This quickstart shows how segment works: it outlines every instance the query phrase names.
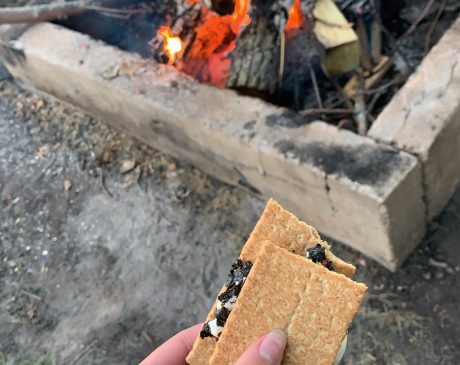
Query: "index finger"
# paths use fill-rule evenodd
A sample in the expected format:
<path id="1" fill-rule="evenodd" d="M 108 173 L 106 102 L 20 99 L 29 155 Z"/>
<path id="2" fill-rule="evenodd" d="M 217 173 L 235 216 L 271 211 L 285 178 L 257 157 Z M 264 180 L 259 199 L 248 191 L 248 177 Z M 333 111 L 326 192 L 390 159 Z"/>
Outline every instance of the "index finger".
<path id="1" fill-rule="evenodd" d="M 203 324 L 199 324 L 180 332 L 159 347 L 138 365 L 186 365 L 185 359 L 192 348 L 196 338 L 197 338 L 202 328 Z"/>

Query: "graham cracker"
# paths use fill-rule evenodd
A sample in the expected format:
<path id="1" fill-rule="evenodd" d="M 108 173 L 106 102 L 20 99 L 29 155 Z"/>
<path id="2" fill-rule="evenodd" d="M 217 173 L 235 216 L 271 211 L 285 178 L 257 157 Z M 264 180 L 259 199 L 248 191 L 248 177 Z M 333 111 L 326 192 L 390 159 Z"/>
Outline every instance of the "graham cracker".
<path id="1" fill-rule="evenodd" d="M 325 249 L 326 259 L 331 261 L 335 272 L 351 277 L 355 274 L 356 268 L 352 265 L 335 256 L 330 250 L 329 244 L 321 239 L 316 229 L 299 220 L 296 216 L 286 210 L 278 203 L 273 199 L 269 199 L 264 211 L 251 234 L 247 242 L 243 248 L 240 257 L 243 260 L 249 260 L 254 261 L 260 249 L 260 243 L 266 240 L 273 242 L 276 245 L 298 255 L 305 256 L 307 248 L 313 247 L 319 242 Z"/>
<path id="2" fill-rule="evenodd" d="M 351 277 L 354 273 L 356 269 L 353 265 L 347 263 L 333 255 L 327 242 L 322 241 L 316 229 L 304 223 L 291 213 L 286 210 L 278 203 L 273 199 L 269 199 L 263 212 L 241 252 L 240 257 L 243 261 L 255 261 L 264 241 L 268 240 L 282 248 L 298 255 L 305 256 L 307 248 L 314 247 L 317 243 L 321 243 L 325 249 L 326 259 L 331 261 L 335 271 Z M 209 360 L 214 350 L 217 343 L 216 339 L 208 337 L 204 339 L 198 338 L 195 342 L 192 350 L 186 359 L 189 365 L 209 365 Z M 214 312 L 216 311 L 217 298 L 206 319 L 206 322 L 215 318 Z M 225 292 L 225 285 L 219 293 Z"/>
<path id="3" fill-rule="evenodd" d="M 337 351 L 346 335 L 350 324 L 358 310 L 363 296 L 367 288 L 364 284 L 357 283 L 343 275 L 335 273 L 300 256 L 267 242 L 261 250 L 225 326 L 208 365 L 233 365 L 243 352 L 258 338 L 276 328 L 281 328 L 287 333 L 288 342 L 282 364 L 287 365 L 307 364 L 312 365 L 330 365 L 334 363 Z"/>

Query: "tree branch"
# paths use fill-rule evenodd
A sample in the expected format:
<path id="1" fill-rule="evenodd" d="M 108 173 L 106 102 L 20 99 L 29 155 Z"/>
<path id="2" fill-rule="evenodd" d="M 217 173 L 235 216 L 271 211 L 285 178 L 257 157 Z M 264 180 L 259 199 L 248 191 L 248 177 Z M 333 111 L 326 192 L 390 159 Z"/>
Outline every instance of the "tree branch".
<path id="1" fill-rule="evenodd" d="M 62 1 L 49 4 L 25 6 L 23 7 L 0 7 L 0 24 L 28 23 L 35 22 L 48 21 L 65 18 L 74 15 L 90 10 L 98 11 L 110 16 L 127 16 L 144 11 L 140 9 L 118 9 L 98 6 L 95 4 L 95 0 L 74 0 L 76 1 L 60 2 Z"/>

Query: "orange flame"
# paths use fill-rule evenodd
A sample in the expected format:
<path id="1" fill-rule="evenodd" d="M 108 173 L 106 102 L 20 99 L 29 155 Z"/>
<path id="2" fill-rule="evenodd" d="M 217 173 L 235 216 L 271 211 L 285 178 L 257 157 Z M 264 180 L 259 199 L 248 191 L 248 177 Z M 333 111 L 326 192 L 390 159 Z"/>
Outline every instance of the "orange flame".
<path id="1" fill-rule="evenodd" d="M 299 29 L 304 28 L 305 24 L 304 17 L 301 8 L 301 4 L 300 0 L 295 0 L 294 4 L 290 7 L 288 20 L 286 24 L 285 30 L 287 31 L 295 29 Z"/>
<path id="2" fill-rule="evenodd" d="M 172 31 L 169 27 L 165 26 L 161 26 L 158 30 L 158 34 L 163 38 L 164 44 L 163 48 L 169 59 L 169 64 L 174 64 L 177 55 L 182 49 L 182 42 L 179 36 L 173 35 Z"/>
<path id="3" fill-rule="evenodd" d="M 249 25 L 251 20 L 248 14 L 250 5 L 250 0 L 236 0 L 235 2 L 235 6 L 234 11 L 232 15 L 232 18 L 234 22 L 241 26 L 245 26 Z"/>
<path id="4" fill-rule="evenodd" d="M 171 28 L 162 25 L 157 33 L 164 39 L 164 52 L 169 56 L 169 64 L 175 63 L 178 68 L 188 74 L 202 81 L 209 82 L 220 87 L 224 87 L 230 63 L 230 58 L 226 56 L 234 48 L 236 39 L 244 27 L 250 24 L 251 20 L 249 13 L 251 0 L 235 0 L 235 6 L 232 14 L 226 15 L 219 15 L 208 8 L 203 13 L 203 21 L 195 29 L 195 36 L 193 41 L 187 50 L 187 60 L 183 64 L 180 59 L 176 63 L 176 58 L 183 47 L 183 43 L 179 37 L 173 34 Z M 190 3 L 195 3 L 200 0 L 186 0 Z"/>

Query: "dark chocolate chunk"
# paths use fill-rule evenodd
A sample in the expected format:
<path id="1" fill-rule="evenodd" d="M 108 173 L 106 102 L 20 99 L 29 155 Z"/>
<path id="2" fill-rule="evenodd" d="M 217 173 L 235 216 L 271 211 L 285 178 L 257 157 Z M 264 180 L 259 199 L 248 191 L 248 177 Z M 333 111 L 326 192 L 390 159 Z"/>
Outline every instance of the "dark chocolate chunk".
<path id="1" fill-rule="evenodd" d="M 229 314 L 230 314 L 230 311 L 224 307 L 223 307 L 220 309 L 216 310 L 215 314 L 217 321 L 217 325 L 221 327 L 223 327 L 225 324 Z"/>
<path id="2" fill-rule="evenodd" d="M 213 337 L 213 336 L 210 331 L 210 327 L 209 327 L 208 323 L 205 323 L 200 333 L 200 336 L 203 340 L 206 337 Z"/>
<path id="3" fill-rule="evenodd" d="M 252 267 L 252 262 L 250 261 L 244 262 L 240 259 L 239 259 L 232 265 L 226 284 L 227 288 L 229 288 L 236 283 L 241 283 L 248 275 Z"/>
<path id="4" fill-rule="evenodd" d="M 316 263 L 320 262 L 326 259 L 324 247 L 320 244 L 317 244 L 315 247 L 307 249 L 307 253 L 306 257 Z"/>
<path id="5" fill-rule="evenodd" d="M 222 303 L 222 305 L 226 304 L 231 298 L 235 296 L 236 297 L 238 296 L 241 290 L 243 283 L 244 282 L 240 282 L 238 285 L 234 285 L 226 290 L 226 291 L 218 296 L 218 300 Z"/>
<path id="6" fill-rule="evenodd" d="M 327 261 L 326 266 L 326 268 L 330 270 L 330 271 L 334 271 L 334 269 L 333 265 L 331 261 Z"/>
<path id="7" fill-rule="evenodd" d="M 244 280 L 248 275 L 252 267 L 252 261 L 243 262 L 242 260 L 238 259 L 232 266 L 226 284 L 226 290 L 218 296 L 218 300 L 222 303 L 222 307 L 215 311 L 216 322 L 219 327 L 224 327 L 224 326 L 231 311 L 223 306 L 234 297 L 238 296 L 244 283 Z M 200 337 L 203 339 L 206 337 L 216 337 L 212 335 L 210 328 L 208 323 L 205 323 L 200 333 Z"/>

